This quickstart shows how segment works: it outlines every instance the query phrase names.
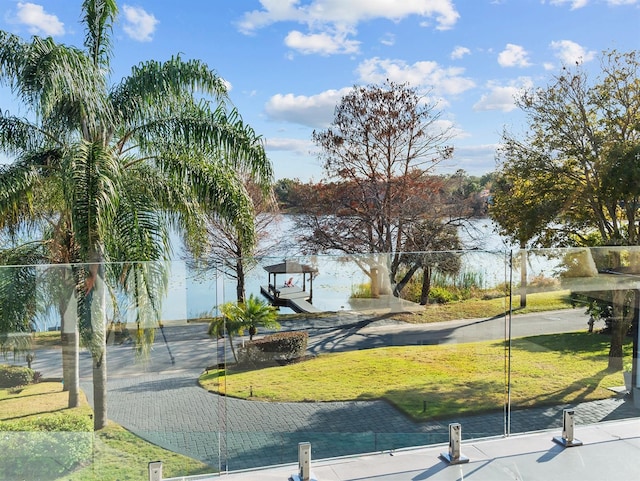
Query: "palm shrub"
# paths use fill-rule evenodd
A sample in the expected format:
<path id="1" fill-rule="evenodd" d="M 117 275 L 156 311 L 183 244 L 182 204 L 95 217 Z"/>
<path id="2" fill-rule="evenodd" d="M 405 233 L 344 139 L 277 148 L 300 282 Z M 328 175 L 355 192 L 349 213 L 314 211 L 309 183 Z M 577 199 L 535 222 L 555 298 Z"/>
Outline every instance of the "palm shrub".
<path id="1" fill-rule="evenodd" d="M 234 336 L 243 334 L 245 330 L 249 330 L 250 340 L 252 340 L 259 327 L 277 329 L 281 327 L 277 320 L 277 311 L 274 307 L 259 299 L 251 294 L 247 300 L 243 303 L 228 302 L 220 306 L 221 316 L 215 318 L 209 323 L 208 334 L 212 336 L 223 337 L 226 333 L 235 362 L 237 363 L 238 359 L 233 340 Z"/>
<path id="2" fill-rule="evenodd" d="M 277 320 L 278 314 L 277 309 L 264 301 L 251 294 L 247 300 L 243 303 L 239 304 L 240 310 L 240 315 L 243 325 L 248 331 L 250 340 L 253 340 L 253 336 L 256 334 L 259 327 L 270 329 L 279 329 L 280 325 Z"/>

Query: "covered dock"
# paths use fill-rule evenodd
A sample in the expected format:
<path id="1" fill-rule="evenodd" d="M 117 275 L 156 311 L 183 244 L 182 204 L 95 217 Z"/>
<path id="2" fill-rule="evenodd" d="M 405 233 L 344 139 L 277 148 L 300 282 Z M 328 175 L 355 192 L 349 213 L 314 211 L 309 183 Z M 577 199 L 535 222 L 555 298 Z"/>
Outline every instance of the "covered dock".
<path id="1" fill-rule="evenodd" d="M 283 262 L 265 267 L 265 269 L 268 273 L 268 282 L 267 286 L 261 286 L 261 292 L 269 301 L 274 306 L 288 307 L 298 313 L 317 312 L 321 311 L 312 304 L 313 294 L 313 280 L 318 271 L 315 267 L 303 264 L 296 261 L 284 260 Z M 292 285 L 287 282 L 287 277 L 291 274 L 302 274 L 302 286 L 296 285 Z M 310 290 L 307 293 L 307 282 Z M 281 274 L 279 282 L 278 280 L 278 274 Z"/>

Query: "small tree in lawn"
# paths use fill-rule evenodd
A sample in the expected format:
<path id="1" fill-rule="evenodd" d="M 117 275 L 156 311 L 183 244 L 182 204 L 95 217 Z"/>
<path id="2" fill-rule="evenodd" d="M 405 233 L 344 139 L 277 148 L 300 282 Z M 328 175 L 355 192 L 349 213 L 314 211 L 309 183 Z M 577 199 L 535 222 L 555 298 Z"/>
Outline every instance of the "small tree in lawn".
<path id="1" fill-rule="evenodd" d="M 258 327 L 279 329 L 280 325 L 277 321 L 278 314 L 276 308 L 259 299 L 252 294 L 251 294 L 245 303 L 240 305 L 242 318 L 244 322 L 244 325 L 248 330 L 251 341 L 257 332 Z"/>
<path id="2" fill-rule="evenodd" d="M 243 334 L 245 329 L 249 330 L 250 340 L 252 340 L 259 327 L 274 328 L 279 329 L 280 325 L 277 321 L 277 313 L 276 309 L 257 298 L 252 293 L 246 302 L 242 303 L 227 302 L 220 307 L 221 316 L 214 319 L 209 325 L 208 334 L 220 337 L 227 336 L 235 362 L 237 363 L 238 360 L 233 341 L 235 336 Z"/>

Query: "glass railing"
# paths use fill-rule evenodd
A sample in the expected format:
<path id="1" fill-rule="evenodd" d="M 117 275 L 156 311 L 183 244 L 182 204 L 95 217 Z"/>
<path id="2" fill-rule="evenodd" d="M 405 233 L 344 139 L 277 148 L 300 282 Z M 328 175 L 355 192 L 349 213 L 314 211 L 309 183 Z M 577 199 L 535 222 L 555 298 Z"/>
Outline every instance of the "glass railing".
<path id="1" fill-rule="evenodd" d="M 255 301 L 254 312 L 228 310 L 238 304 L 237 280 L 228 262 L 202 270 L 182 262 L 80 266 L 8 266 L 0 268 L 1 338 L 4 356 L 0 378 L 0 479 L 75 480 L 149 479 L 148 462 L 162 461 L 162 479 L 246 469 L 296 462 L 298 442 L 312 442 L 314 459 L 387 451 L 448 442 L 450 423 L 461 423 L 463 440 L 562 427 L 563 411 L 574 408 L 578 425 L 640 415 L 625 384 L 624 366 L 631 365 L 637 387 L 637 323 L 640 285 L 638 252 L 627 247 L 503 252 L 466 252 L 323 256 L 251 259 L 243 263 L 246 298 Z M 275 305 L 278 327 L 267 321 L 270 305 Z"/>

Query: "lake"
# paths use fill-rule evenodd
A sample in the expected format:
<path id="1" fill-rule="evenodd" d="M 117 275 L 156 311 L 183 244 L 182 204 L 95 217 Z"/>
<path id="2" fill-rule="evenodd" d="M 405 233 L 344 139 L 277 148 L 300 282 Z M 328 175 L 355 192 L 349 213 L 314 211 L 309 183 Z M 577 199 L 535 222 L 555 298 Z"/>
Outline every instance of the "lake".
<path id="1" fill-rule="evenodd" d="M 367 284 L 369 280 L 357 263 L 362 257 L 339 255 L 296 256 L 296 247 L 284 248 L 292 243 L 283 241 L 295 239 L 296 234 L 292 217 L 285 214 L 271 231 L 266 242 L 279 246 L 270 250 L 274 256 L 257 259 L 257 263 L 246 271 L 246 294 L 261 297 L 260 286 L 268 284 L 268 274 L 263 267 L 282 262 L 285 258 L 312 265 L 319 270 L 313 281 L 313 304 L 323 311 L 346 311 L 355 309 L 350 302 L 351 295 L 360 285 Z M 205 273 L 191 272 L 184 261 L 175 260 L 170 263 L 169 290 L 162 307 L 162 320 L 167 321 L 182 321 L 211 313 L 216 314 L 216 307 L 226 302 L 235 301 L 235 281 L 220 271 L 212 270 Z M 492 287 L 509 281 L 509 253 L 513 246 L 496 233 L 490 219 L 475 219 L 466 227 L 460 229 L 460 236 L 466 250 L 462 254 L 462 272 L 472 273 L 476 279 L 481 279 L 484 287 Z M 529 276 L 534 276 L 551 270 L 555 264 L 544 256 L 531 256 L 528 269 Z M 53 314 L 38 324 L 39 331 L 59 326 L 57 316 Z M 174 252 L 182 252 L 182 244 L 178 236 L 173 236 Z M 281 275 L 277 279 L 278 286 L 282 285 L 288 276 Z M 300 276 L 293 274 L 295 284 L 300 285 L 302 280 Z M 286 308 L 281 308 L 282 313 L 293 312 Z M 379 259 L 380 264 L 386 264 L 386 259 Z"/>
<path id="2" fill-rule="evenodd" d="M 313 284 L 313 304 L 322 310 L 332 311 L 351 310 L 349 299 L 354 289 L 368 282 L 368 278 L 354 261 L 343 255 L 333 256 L 325 255 L 297 257 L 292 250 L 276 252 L 273 257 L 259 259 L 259 264 L 247 272 L 246 293 L 260 296 L 260 286 L 268 284 L 268 276 L 263 266 L 280 263 L 285 258 L 298 260 L 302 263 L 311 264 L 319 269 Z M 210 311 L 223 302 L 235 300 L 235 281 L 212 271 L 206 278 L 201 278 L 187 271 L 183 263 L 175 262 L 172 269 L 175 289 L 170 296 L 170 302 L 166 304 L 163 313 L 164 319 L 182 319 L 186 317 L 195 317 L 204 312 Z M 488 288 L 508 281 L 508 274 L 509 251 L 514 247 L 495 232 L 490 219 L 473 219 L 468 227 L 460 229 L 460 237 L 466 250 L 463 254 L 463 271 L 479 275 Z M 290 239 L 296 236 L 292 217 L 285 215 L 271 234 L 271 239 Z M 301 281 L 300 276 L 294 276 L 294 280 L 298 285 Z M 284 282 L 286 277 L 278 278 L 278 283 Z M 283 308 L 281 312 L 292 312 Z"/>

